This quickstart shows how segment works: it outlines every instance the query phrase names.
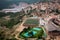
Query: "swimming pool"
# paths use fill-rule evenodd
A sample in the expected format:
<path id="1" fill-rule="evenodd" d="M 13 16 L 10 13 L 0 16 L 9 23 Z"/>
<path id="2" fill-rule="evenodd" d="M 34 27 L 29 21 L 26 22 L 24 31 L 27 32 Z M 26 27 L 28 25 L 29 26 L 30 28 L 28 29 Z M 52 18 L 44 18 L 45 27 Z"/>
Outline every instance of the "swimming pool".
<path id="1" fill-rule="evenodd" d="M 38 31 L 42 29 L 38 28 L 33 28 L 33 30 L 37 30 Z"/>
<path id="2" fill-rule="evenodd" d="M 23 38 L 21 37 L 26 38 L 32 38 L 32 37 L 36 38 L 40 36 L 40 37 L 45 36 L 47 35 L 45 34 L 43 29 L 39 27 L 36 27 L 34 28 L 29 29 L 31 30 L 27 29 L 29 31 L 25 32 L 23 29 L 23 32 L 19 34 L 20 38 Z"/>

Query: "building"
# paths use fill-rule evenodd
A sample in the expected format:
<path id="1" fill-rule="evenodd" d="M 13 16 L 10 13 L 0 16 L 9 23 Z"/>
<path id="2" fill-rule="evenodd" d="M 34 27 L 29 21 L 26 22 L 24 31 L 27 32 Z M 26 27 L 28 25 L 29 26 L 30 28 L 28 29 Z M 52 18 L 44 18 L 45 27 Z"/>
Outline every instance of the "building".
<path id="1" fill-rule="evenodd" d="M 50 31 L 54 31 L 55 30 L 60 31 L 60 20 L 57 19 L 57 18 L 53 18 L 49 20 L 47 26 L 47 30 Z"/>

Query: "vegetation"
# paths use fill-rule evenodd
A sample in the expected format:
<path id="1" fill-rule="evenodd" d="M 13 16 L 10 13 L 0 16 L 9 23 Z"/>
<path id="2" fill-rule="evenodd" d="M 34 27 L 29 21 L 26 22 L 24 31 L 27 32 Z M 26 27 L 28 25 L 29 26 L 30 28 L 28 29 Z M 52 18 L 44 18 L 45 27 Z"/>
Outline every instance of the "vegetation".
<path id="1" fill-rule="evenodd" d="M 37 10 L 35 9 L 32 10 L 32 7 L 31 10 L 27 10 L 27 12 L 26 16 L 29 17 L 33 17 L 33 15 L 30 15 L 35 11 Z"/>
<path id="2" fill-rule="evenodd" d="M 20 12 L 14 13 L 8 12 L 10 13 L 0 13 L 1 14 L 0 18 L 1 16 L 0 21 L 0 26 L 8 28 L 11 28 L 15 25 L 23 21 L 22 19 L 25 15 L 26 14 L 22 11 Z M 8 18 L 6 17 L 9 16 Z"/>
<path id="3" fill-rule="evenodd" d="M 4 28 L 4 30 L 1 26 L 0 29 L 0 40 L 17 40 L 15 37 L 11 36 L 11 34 L 9 30 L 9 29 Z M 10 37 L 11 37 L 11 38 L 10 39 Z"/>
<path id="4" fill-rule="evenodd" d="M 0 18 L 5 16 L 8 15 L 2 12 L 0 12 Z"/>
<path id="5" fill-rule="evenodd" d="M 26 14 L 22 11 L 20 12 L 14 13 L 8 12 L 10 13 L 5 13 L 1 12 L 0 15 L 0 40 L 18 40 L 14 37 L 12 36 L 14 35 L 11 35 L 13 30 L 14 33 L 14 29 L 12 29 L 14 25 L 15 25 L 22 22 L 24 20 L 22 19 L 25 15 Z M 1 28 L 2 28 L 2 29 L 1 30 Z"/>

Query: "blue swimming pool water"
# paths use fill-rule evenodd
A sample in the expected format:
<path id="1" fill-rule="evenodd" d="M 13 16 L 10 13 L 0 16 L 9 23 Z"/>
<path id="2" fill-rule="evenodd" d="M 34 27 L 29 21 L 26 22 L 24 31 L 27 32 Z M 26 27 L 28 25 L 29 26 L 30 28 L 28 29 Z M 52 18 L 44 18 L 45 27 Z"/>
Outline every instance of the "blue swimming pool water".
<path id="1" fill-rule="evenodd" d="M 42 30 L 39 28 L 33 28 L 33 30 Z"/>
<path id="2" fill-rule="evenodd" d="M 28 33 L 30 32 L 28 32 L 23 35 L 27 37 L 29 37 L 33 35 Z M 32 32 L 34 36 L 37 32 L 36 31 L 32 31 Z"/>
<path id="3" fill-rule="evenodd" d="M 24 36 L 28 37 L 28 33 L 25 33 Z"/>
<path id="4" fill-rule="evenodd" d="M 38 32 L 35 31 L 33 31 L 33 35 L 34 35 Z"/>
<path id="5" fill-rule="evenodd" d="M 39 33 L 42 29 L 37 27 L 36 28 L 32 28 L 32 29 L 24 33 L 22 33 L 23 36 L 27 38 L 37 35 L 38 35 L 38 31 Z M 44 36 L 42 37 L 46 37 L 46 33 L 42 34 Z"/>
<path id="6" fill-rule="evenodd" d="M 38 30 L 38 31 L 42 29 L 38 28 L 33 28 L 32 32 L 31 30 L 30 30 L 33 34 L 34 36 L 37 32 L 33 30 Z M 33 35 L 28 33 L 30 32 L 28 32 L 23 35 L 27 37 L 31 36 Z"/>
<path id="7" fill-rule="evenodd" d="M 23 35 L 27 37 L 29 37 L 33 35 L 28 33 L 30 32 L 28 32 Z"/>

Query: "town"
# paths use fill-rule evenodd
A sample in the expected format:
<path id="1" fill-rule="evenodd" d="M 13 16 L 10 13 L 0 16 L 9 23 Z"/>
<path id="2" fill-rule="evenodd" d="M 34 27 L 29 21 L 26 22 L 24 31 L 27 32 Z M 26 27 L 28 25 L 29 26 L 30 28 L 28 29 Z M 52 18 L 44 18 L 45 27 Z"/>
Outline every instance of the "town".
<path id="1" fill-rule="evenodd" d="M 52 1 L 52 2 L 38 2 L 38 3 L 31 4 L 26 7 L 18 11 L 16 9 L 12 11 L 12 10 L 8 10 L 8 11 L 6 9 L 2 10 L 0 13 L 2 16 L 0 16 L 0 26 L 1 26 L 0 31 L 1 31 L 0 34 L 3 34 L 1 35 L 1 38 L 3 40 L 5 39 L 5 40 L 60 40 L 60 3 L 58 1 Z M 5 38 L 3 38 L 4 37 L 4 33 L 5 33 Z M 4 14 L 6 14 L 4 15 Z M 4 28 L 4 30 L 3 29 Z M 6 31 L 4 32 L 4 31 Z M 2 13 L 2 14 L 1 13 Z"/>

